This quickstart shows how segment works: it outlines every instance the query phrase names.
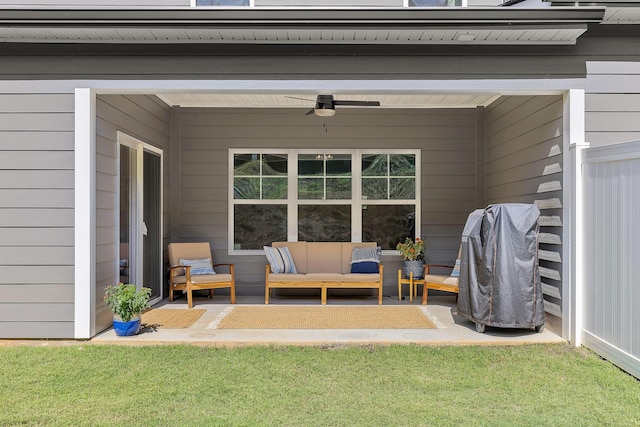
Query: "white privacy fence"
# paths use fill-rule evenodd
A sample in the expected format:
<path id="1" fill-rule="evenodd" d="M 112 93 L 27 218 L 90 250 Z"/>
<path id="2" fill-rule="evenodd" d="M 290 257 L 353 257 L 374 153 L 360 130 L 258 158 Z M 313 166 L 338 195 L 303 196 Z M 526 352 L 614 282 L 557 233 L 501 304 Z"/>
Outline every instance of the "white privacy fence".
<path id="1" fill-rule="evenodd" d="M 584 258 L 584 279 L 582 332 L 583 344 L 640 379 L 640 141 L 636 141 L 586 149 L 583 161 L 584 195 L 584 247 L 582 251 Z"/>

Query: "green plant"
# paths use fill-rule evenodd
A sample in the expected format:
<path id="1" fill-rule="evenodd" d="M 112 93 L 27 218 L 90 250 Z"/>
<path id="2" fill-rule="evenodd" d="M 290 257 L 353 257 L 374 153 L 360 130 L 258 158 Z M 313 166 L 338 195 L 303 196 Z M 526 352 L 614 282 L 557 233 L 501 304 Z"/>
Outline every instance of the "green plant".
<path id="1" fill-rule="evenodd" d="M 418 237 L 415 240 L 415 241 L 408 237 L 407 237 L 404 242 L 399 242 L 396 247 L 405 260 L 425 260 L 425 252 L 426 245 L 425 241 Z"/>
<path id="2" fill-rule="evenodd" d="M 133 317 L 142 313 L 145 309 L 149 307 L 149 301 L 151 293 L 151 289 L 143 287 L 138 290 L 136 284 L 126 284 L 120 283 L 115 286 L 108 286 L 105 291 L 104 301 L 113 313 L 121 318 L 125 322 L 129 322 Z"/>

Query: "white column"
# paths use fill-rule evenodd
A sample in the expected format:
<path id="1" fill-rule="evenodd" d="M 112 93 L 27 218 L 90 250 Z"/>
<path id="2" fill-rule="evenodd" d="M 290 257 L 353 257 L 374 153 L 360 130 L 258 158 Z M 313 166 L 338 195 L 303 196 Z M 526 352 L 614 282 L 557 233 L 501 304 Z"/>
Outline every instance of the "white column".
<path id="1" fill-rule="evenodd" d="M 78 87 L 75 91 L 75 194 L 75 262 L 74 287 L 75 291 L 74 304 L 74 338 L 79 339 L 91 338 L 95 333 L 95 290 L 96 286 L 95 265 L 95 189 L 96 171 L 95 164 L 96 160 L 95 121 L 95 93 L 90 89 Z"/>
<path id="2" fill-rule="evenodd" d="M 565 221 L 563 235 L 564 248 L 563 253 L 564 264 L 563 269 L 563 337 L 569 340 L 574 346 L 580 346 L 582 342 L 584 291 L 584 270 L 583 177 L 582 171 L 584 150 L 590 145 L 585 142 L 585 91 L 581 89 L 571 89 L 564 94 L 564 146 L 570 151 L 564 155 L 565 162 L 564 185 L 565 191 L 564 195 Z"/>

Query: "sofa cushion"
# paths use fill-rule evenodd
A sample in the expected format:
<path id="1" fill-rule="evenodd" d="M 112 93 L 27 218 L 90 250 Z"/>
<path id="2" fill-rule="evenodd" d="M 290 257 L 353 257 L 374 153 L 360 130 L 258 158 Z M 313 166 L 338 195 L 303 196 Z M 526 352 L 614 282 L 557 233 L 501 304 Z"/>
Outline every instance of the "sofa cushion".
<path id="1" fill-rule="evenodd" d="M 376 248 L 378 245 L 374 242 L 360 242 L 356 243 L 350 242 L 342 242 L 342 256 L 341 267 L 339 271 L 343 274 L 351 273 L 351 265 L 353 254 L 354 248 Z"/>
<path id="2" fill-rule="evenodd" d="M 268 261 L 271 267 L 271 271 L 275 273 L 292 273 L 296 274 L 297 272 L 292 256 L 287 246 L 279 247 L 273 247 L 265 246 L 263 247 Z"/>
<path id="3" fill-rule="evenodd" d="M 273 242 L 272 247 L 286 247 L 288 248 L 294 263 L 297 272 L 303 274 L 308 272 L 307 265 L 307 242 Z"/>
<path id="4" fill-rule="evenodd" d="M 323 281 L 332 282 L 340 282 L 342 279 L 342 275 L 339 273 L 307 273 L 305 280 L 307 282 Z"/>
<path id="5" fill-rule="evenodd" d="M 371 274 L 353 274 L 350 273 L 346 274 L 342 274 L 342 282 L 380 282 L 380 277 L 379 273 Z"/>
<path id="6" fill-rule="evenodd" d="M 269 282 L 304 282 L 306 279 L 306 274 L 269 274 Z"/>
<path id="7" fill-rule="evenodd" d="M 341 243 L 331 242 L 307 242 L 307 269 L 308 273 L 341 273 L 341 260 L 342 256 L 341 249 Z"/>

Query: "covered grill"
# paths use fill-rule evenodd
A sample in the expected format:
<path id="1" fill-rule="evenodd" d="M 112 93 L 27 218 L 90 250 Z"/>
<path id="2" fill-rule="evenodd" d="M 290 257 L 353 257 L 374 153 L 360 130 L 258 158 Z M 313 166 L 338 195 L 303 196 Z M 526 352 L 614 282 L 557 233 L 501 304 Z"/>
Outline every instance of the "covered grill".
<path id="1" fill-rule="evenodd" d="M 545 316 L 538 261 L 539 210 L 534 204 L 497 204 L 472 212 L 469 216 L 463 232 L 458 305 L 457 309 L 459 314 L 474 322 L 479 333 L 484 331 L 485 326 L 491 326 L 507 328 L 532 328 L 539 332 L 544 328 Z"/>

